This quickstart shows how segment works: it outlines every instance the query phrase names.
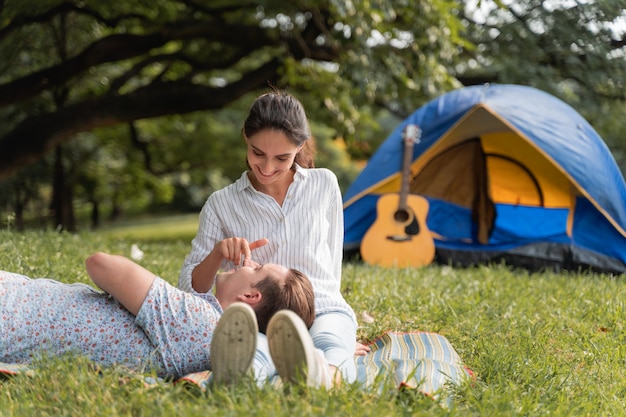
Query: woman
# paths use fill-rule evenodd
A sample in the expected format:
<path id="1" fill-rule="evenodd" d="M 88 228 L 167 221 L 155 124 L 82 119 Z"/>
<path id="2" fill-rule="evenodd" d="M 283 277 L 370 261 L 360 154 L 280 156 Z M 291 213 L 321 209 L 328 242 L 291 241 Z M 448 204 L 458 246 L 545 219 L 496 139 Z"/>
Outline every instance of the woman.
<path id="1" fill-rule="evenodd" d="M 319 358 L 337 383 L 341 378 L 349 382 L 356 381 L 356 370 L 353 357 L 355 352 L 357 324 L 355 314 L 341 294 L 341 280 L 343 245 L 343 216 L 341 195 L 336 176 L 328 169 L 315 169 L 313 159 L 314 150 L 306 114 L 300 102 L 292 96 L 283 92 L 273 91 L 262 95 L 255 100 L 241 130 L 247 147 L 247 160 L 248 168 L 236 182 L 210 195 L 200 213 L 199 230 L 192 242 L 192 248 L 181 269 L 178 286 L 185 291 L 206 291 L 210 284 L 205 279 L 221 268 L 230 268 L 249 258 L 251 249 L 257 261 L 277 263 L 299 269 L 310 278 L 315 292 L 316 318 L 310 332 L 315 347 L 323 352 L 323 358 Z M 277 371 L 270 357 L 267 339 L 261 334 L 254 363 L 255 378 L 261 383 Z M 250 244 L 245 251 L 232 251 L 224 261 L 210 255 L 209 249 L 216 242 L 227 237 L 237 237 Z M 328 384 L 322 380 L 311 385 Z"/>
<path id="2" fill-rule="evenodd" d="M 87 272 L 97 286 L 107 293 L 102 293 L 85 284 L 65 284 L 48 279 L 31 279 L 21 275 L 0 271 L 0 363 L 29 363 L 41 356 L 74 353 L 86 356 L 104 366 L 118 364 L 137 371 L 154 370 L 160 377 L 177 378 L 189 373 L 213 369 L 217 379 L 227 380 L 230 373 L 243 373 L 248 369 L 254 355 L 258 330 L 257 321 L 264 332 L 271 316 L 279 310 L 291 309 L 310 325 L 314 318 L 313 292 L 309 281 L 301 272 L 273 264 L 260 265 L 250 262 L 248 266 L 206 278 L 215 284 L 215 293 L 191 294 L 180 290 L 125 257 L 97 252 L 86 259 Z M 241 355 L 237 368 L 229 368 L 220 362 L 225 346 Z M 217 244 L 218 248 L 228 246 L 228 240 Z"/>

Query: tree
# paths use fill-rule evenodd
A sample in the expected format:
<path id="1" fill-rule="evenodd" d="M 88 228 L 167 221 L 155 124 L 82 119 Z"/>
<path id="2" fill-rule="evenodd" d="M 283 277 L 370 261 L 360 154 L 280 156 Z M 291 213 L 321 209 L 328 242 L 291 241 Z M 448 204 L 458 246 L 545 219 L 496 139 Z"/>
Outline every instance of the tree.
<path id="1" fill-rule="evenodd" d="M 454 4 L 446 0 L 426 1 L 394 8 L 382 1 L 364 5 L 341 1 L 260 2 L 200 0 L 136 0 L 111 3 L 92 0 L 49 0 L 34 2 L 1 2 L 0 49 L 3 65 L 0 71 L 0 112 L 8 122 L 2 129 L 0 139 L 0 178 L 36 160 L 77 133 L 148 118 L 222 108 L 249 92 L 266 88 L 271 84 L 302 89 L 308 94 L 313 112 L 326 111 L 326 119 L 348 136 L 356 136 L 357 105 L 364 102 L 383 104 L 406 100 L 408 92 L 428 95 L 449 87 L 454 83 L 445 68 L 454 53 L 459 23 L 449 12 Z M 421 75 L 424 82 L 414 82 Z"/>
<path id="2" fill-rule="evenodd" d="M 385 1 L 362 4 L 334 0 L 297 2 L 204 0 L 127 0 L 110 4 L 93 0 L 40 0 L 36 2 L 0 2 L 0 114 L 5 122 L 0 128 L 0 180 L 51 153 L 53 161 L 51 212 L 55 226 L 75 231 L 74 200 L 79 198 L 91 204 L 93 226 L 98 224 L 104 197 L 115 215 L 129 196 L 148 205 L 142 186 L 159 195 L 170 195 L 191 171 L 183 169 L 199 165 L 197 148 L 218 150 L 226 144 L 179 140 L 165 144 L 163 138 L 176 131 L 168 127 L 174 115 L 216 111 L 237 104 L 237 100 L 273 85 L 299 92 L 312 118 L 333 127 L 333 135 L 361 145 L 347 148 L 367 151 L 368 140 L 378 131 L 370 113 L 378 103 L 397 110 L 405 98 L 450 88 L 453 81 L 444 68 L 455 50 L 457 19 L 449 12 L 454 4 L 446 0 L 390 7 Z M 88 148 L 104 150 L 89 154 L 97 162 L 96 167 L 79 156 L 83 142 Z M 124 143 L 129 152 L 115 158 L 116 149 L 108 146 L 111 140 Z M 219 169 L 213 168 L 206 181 L 219 184 Z M 125 166 L 101 170 L 109 161 L 124 162 Z M 414 76 L 421 73 L 429 75 L 427 83 L 415 83 Z M 127 127 L 114 140 L 106 128 L 119 132 L 118 126 Z M 157 136 L 151 119 L 164 120 Z M 110 181 L 92 176 L 101 171 Z M 206 131 L 197 120 L 190 123 Z"/>
<path id="3" fill-rule="evenodd" d="M 239 136 L 241 118 L 254 95 L 272 86 L 291 89 L 304 103 L 323 136 L 345 139 L 347 152 L 354 158 L 366 159 L 385 136 L 380 116 L 402 118 L 432 97 L 462 85 L 490 82 L 529 84 L 553 93 L 579 109 L 610 142 L 617 143 L 625 134 L 623 123 L 625 80 L 624 31 L 612 31 L 610 26 L 623 17 L 624 0 L 559 2 L 555 0 L 483 0 L 467 1 L 443 0 L 393 1 L 297 0 L 293 2 L 269 0 L 120 0 L 113 3 L 87 0 L 0 1 L 0 162 L 0 181 L 47 157 L 46 166 L 56 167 L 55 182 L 50 181 L 57 223 L 72 229 L 72 200 L 80 198 L 91 205 L 93 222 L 97 225 L 102 206 L 108 203 L 113 214 L 134 198 L 138 207 L 177 196 L 184 183 L 219 184 L 239 168 L 240 155 L 231 151 Z M 323 146 L 328 157 L 340 149 Z M 487 8 L 481 17 L 473 12 Z"/>
<path id="4" fill-rule="evenodd" d="M 464 19 L 468 24 L 467 37 L 476 48 L 462 58 L 464 69 L 458 78 L 466 85 L 488 82 L 512 83 L 531 82 L 541 89 L 554 92 L 565 83 L 575 84 L 578 91 L 588 96 L 626 101 L 626 28 L 625 1 L 568 1 L 528 0 L 523 2 L 506 1 L 501 7 L 483 7 L 482 13 L 478 10 L 465 10 Z M 491 3 L 483 2 L 483 6 Z"/>

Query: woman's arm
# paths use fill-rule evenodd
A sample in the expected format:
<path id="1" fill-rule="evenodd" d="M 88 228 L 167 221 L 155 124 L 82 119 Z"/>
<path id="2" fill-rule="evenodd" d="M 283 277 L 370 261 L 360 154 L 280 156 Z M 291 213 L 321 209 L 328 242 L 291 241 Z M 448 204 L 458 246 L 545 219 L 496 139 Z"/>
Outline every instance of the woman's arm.
<path id="1" fill-rule="evenodd" d="M 223 258 L 219 252 L 214 249 L 214 250 L 210 252 L 208 256 L 197 265 L 194 268 L 191 273 L 191 285 L 194 290 L 201 293 L 206 293 L 212 288 L 216 275 L 220 267 Z M 221 241 L 216 247 L 220 246 Z"/>
<path id="2" fill-rule="evenodd" d="M 137 315 L 150 289 L 155 278 L 155 275 L 146 269 L 126 258 L 121 256 L 108 254 L 101 252 L 97 252 L 86 258 L 86 268 L 88 273 L 95 284 L 100 288 L 112 296 L 128 309 L 132 314 Z"/>
<path id="3" fill-rule="evenodd" d="M 343 213 L 342 198 L 340 188 L 336 177 L 333 173 L 332 178 L 332 183 L 328 188 L 330 194 L 329 205 L 327 211 L 327 217 L 329 226 L 328 239 L 328 244 L 332 258 L 333 257 L 331 266 L 333 273 L 336 278 L 341 279 L 342 271 L 343 247 L 344 222 Z"/>
<path id="4" fill-rule="evenodd" d="M 191 250 L 185 258 L 179 274 L 178 287 L 184 291 L 191 292 L 195 290 L 201 292 L 203 288 L 211 288 L 211 283 L 196 282 L 193 278 L 193 272 L 208 256 L 220 240 L 226 238 L 220 215 L 217 211 L 218 201 L 221 201 L 220 195 L 226 191 L 223 189 L 217 191 L 209 196 L 202 208 L 199 215 L 199 220 L 197 233 L 191 243 Z M 210 277 L 212 281 L 213 275 L 201 275 Z"/>

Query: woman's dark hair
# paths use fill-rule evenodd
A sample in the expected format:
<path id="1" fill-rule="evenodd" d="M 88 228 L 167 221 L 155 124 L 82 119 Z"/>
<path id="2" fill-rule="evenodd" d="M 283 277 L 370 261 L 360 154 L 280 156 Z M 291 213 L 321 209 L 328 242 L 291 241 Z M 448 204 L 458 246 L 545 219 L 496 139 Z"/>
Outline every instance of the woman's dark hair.
<path id="1" fill-rule="evenodd" d="M 309 329 L 312 326 L 315 316 L 314 294 L 311 282 L 301 271 L 291 268 L 284 282 L 282 283 L 270 275 L 258 282 L 255 286 L 262 294 L 261 302 L 254 307 L 260 332 L 265 333 L 270 319 L 278 311 L 284 309 L 288 309 L 296 313 L 304 322 Z"/>
<path id="2" fill-rule="evenodd" d="M 262 130 L 275 130 L 284 133 L 291 142 L 297 146 L 302 146 L 293 163 L 305 168 L 314 168 L 315 145 L 312 139 L 307 117 L 303 106 L 296 98 L 285 92 L 276 90 L 264 94 L 258 97 L 251 106 L 248 116 L 244 122 L 242 132 L 245 138 L 249 138 Z"/>

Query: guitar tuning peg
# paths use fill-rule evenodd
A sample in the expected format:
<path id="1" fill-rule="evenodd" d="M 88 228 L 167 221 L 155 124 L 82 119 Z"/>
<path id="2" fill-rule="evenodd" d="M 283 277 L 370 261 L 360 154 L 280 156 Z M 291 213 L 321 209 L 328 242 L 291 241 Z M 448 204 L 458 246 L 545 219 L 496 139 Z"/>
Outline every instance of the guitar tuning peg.
<path id="1" fill-rule="evenodd" d="M 411 141 L 415 143 L 420 143 L 421 129 L 415 124 L 409 124 L 405 127 L 404 132 L 404 137 L 405 141 L 407 140 Z"/>

